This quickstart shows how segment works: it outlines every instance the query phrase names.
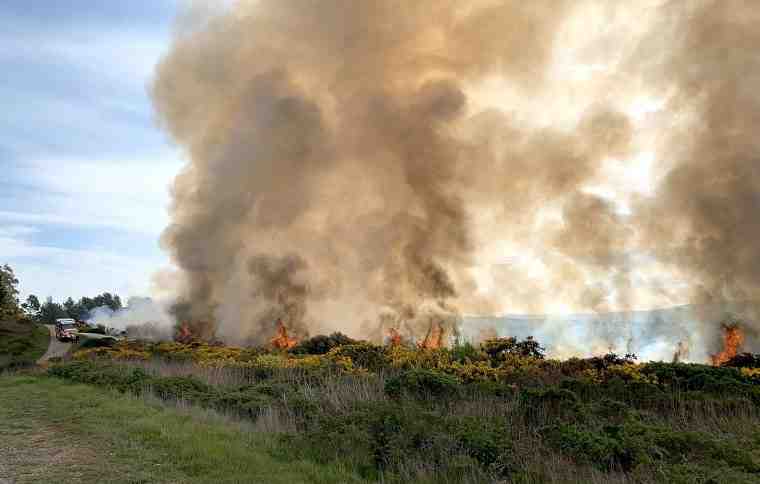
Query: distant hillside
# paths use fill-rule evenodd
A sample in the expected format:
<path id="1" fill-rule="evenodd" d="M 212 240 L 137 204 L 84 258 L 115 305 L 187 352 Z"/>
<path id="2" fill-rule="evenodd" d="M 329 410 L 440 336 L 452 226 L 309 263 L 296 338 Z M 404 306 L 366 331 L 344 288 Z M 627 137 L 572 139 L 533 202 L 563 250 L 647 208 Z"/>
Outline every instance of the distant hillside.
<path id="1" fill-rule="evenodd" d="M 474 340 L 496 333 L 500 336 L 514 336 L 520 338 L 533 336 L 546 346 L 550 353 L 564 357 L 574 355 L 590 355 L 611 349 L 617 353 L 634 352 L 643 360 L 670 360 L 679 342 L 689 345 L 689 360 L 706 361 L 710 353 L 717 350 L 720 340 L 720 324 L 730 318 L 741 320 L 747 336 L 745 345 L 747 350 L 760 351 L 760 338 L 758 332 L 760 317 L 760 304 L 751 302 L 727 302 L 701 305 L 685 305 L 645 311 L 630 311 L 602 313 L 584 313 L 565 315 L 538 315 L 508 314 L 500 316 L 467 316 L 462 327 L 462 335 L 465 339 Z"/>

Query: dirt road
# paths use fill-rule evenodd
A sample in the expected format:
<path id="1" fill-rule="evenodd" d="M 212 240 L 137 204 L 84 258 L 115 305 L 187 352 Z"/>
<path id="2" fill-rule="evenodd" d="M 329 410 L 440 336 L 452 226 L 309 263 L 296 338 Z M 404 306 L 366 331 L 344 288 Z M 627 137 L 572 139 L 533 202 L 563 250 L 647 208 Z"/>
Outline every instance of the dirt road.
<path id="1" fill-rule="evenodd" d="M 46 325 L 50 333 L 50 343 L 47 352 L 38 360 L 37 364 L 45 364 L 50 358 L 57 357 L 63 357 L 67 353 L 71 346 L 71 343 L 58 341 L 55 336 L 55 329 L 54 325 Z"/>

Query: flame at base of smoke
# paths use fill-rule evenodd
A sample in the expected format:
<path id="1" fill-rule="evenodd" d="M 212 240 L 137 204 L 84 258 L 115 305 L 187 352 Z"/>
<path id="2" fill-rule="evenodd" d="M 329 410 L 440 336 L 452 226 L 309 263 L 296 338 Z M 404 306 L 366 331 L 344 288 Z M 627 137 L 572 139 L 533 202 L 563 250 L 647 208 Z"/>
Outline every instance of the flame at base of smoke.
<path id="1" fill-rule="evenodd" d="M 724 324 L 722 327 L 723 349 L 718 353 L 711 355 L 711 361 L 714 366 L 719 366 L 727 362 L 736 356 L 744 343 L 745 337 L 743 331 L 737 324 L 733 323 L 734 324 Z"/>

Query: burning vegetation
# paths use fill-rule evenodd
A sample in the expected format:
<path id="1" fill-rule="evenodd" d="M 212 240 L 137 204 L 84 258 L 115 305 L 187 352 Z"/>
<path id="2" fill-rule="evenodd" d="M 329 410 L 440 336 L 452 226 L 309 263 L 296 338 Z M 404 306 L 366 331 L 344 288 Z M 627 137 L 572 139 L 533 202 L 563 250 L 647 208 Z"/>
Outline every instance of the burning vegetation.
<path id="1" fill-rule="evenodd" d="M 444 330 L 439 323 L 432 323 L 428 331 L 423 340 L 418 343 L 418 347 L 422 349 L 436 349 L 444 347 Z"/>
<path id="2" fill-rule="evenodd" d="M 278 320 L 276 324 L 276 336 L 270 340 L 270 343 L 273 348 L 282 350 L 286 350 L 290 349 L 294 347 L 298 344 L 298 340 L 294 338 L 289 337 L 287 329 L 282 320 Z"/>
<path id="3" fill-rule="evenodd" d="M 733 359 L 741 350 L 745 340 L 745 336 L 741 327 L 736 323 L 730 323 L 722 325 L 722 340 L 723 344 L 721 352 L 711 355 L 711 361 L 714 366 L 719 366 Z"/>
<path id="4" fill-rule="evenodd" d="M 181 323 L 178 328 L 175 335 L 175 341 L 180 342 L 178 343 L 188 344 L 194 341 L 194 337 L 188 323 Z"/>
<path id="5" fill-rule="evenodd" d="M 391 346 L 399 346 L 402 342 L 402 338 L 400 332 L 395 328 L 390 328 L 388 331 L 388 344 Z"/>

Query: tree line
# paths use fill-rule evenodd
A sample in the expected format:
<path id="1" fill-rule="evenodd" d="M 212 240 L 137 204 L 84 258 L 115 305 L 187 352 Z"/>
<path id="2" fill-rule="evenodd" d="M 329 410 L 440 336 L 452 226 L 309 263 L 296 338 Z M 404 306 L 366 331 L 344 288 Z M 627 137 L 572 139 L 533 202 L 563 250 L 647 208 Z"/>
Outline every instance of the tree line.
<path id="1" fill-rule="evenodd" d="M 107 307 L 115 312 L 123 307 L 121 299 L 118 295 L 105 292 L 94 297 L 81 297 L 78 301 L 69 296 L 63 303 L 55 302 L 51 296 L 42 301 L 34 294 L 30 294 L 23 303 L 19 300 L 18 279 L 10 265 L 6 264 L 0 267 L 0 320 L 16 319 L 45 324 L 54 324 L 56 319 L 63 318 L 71 318 L 79 321 L 86 320 L 93 309 L 101 307 Z"/>

